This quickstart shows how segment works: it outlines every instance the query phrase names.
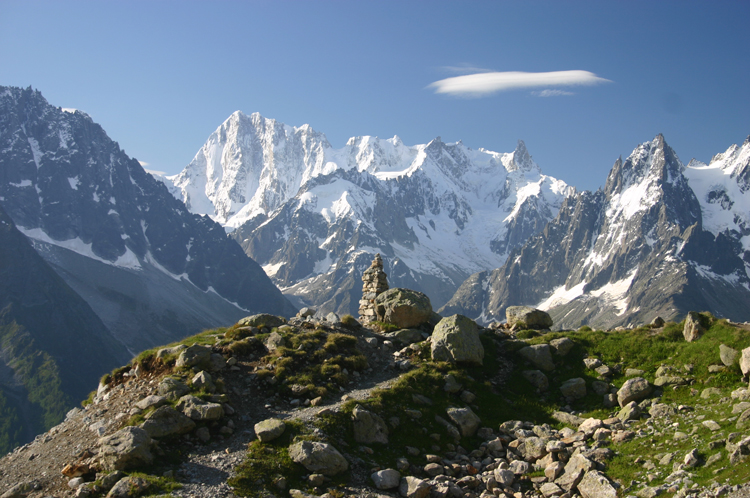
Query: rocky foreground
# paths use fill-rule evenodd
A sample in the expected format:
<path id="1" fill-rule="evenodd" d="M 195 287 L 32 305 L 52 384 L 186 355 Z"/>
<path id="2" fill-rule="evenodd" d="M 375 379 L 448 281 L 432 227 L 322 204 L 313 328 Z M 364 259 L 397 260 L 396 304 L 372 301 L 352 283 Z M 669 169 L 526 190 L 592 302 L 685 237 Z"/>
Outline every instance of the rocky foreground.
<path id="1" fill-rule="evenodd" d="M 350 317 L 318 316 L 307 308 L 290 320 L 268 315 L 249 316 L 228 329 L 209 330 L 170 347 L 144 352 L 127 365 L 107 375 L 83 407 L 72 410 L 61 424 L 0 459 L 1 497 L 84 496 L 215 496 L 401 496 L 409 498 L 681 496 L 748 496 L 750 441 L 750 392 L 745 385 L 750 369 L 750 327 L 694 313 L 681 324 L 659 322 L 633 330 L 548 332 L 549 317 L 535 310 L 515 308 L 508 312 L 508 323 L 484 329 L 461 315 L 442 318 L 430 312 L 426 295 L 402 289 L 390 289 L 373 298 L 367 327 Z"/>

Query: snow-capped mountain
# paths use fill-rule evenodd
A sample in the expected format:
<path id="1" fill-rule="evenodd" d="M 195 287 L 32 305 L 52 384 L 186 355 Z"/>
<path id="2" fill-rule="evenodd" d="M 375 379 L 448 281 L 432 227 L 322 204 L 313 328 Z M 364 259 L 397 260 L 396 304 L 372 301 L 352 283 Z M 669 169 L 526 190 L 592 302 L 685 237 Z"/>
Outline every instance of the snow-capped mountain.
<path id="1" fill-rule="evenodd" d="M 546 222 L 554 217 L 565 196 L 575 192 L 563 182 L 542 174 L 521 141 L 513 153 L 472 150 L 461 143 L 445 144 L 438 138 L 425 145 L 406 146 L 397 136 L 386 140 L 367 136 L 351 138 L 342 149 L 333 149 L 324 136 L 307 125 L 294 128 L 256 114 L 249 116 L 237 111 L 212 134 L 193 160 L 180 174 L 170 178 L 173 192 L 195 213 L 207 214 L 225 225 L 246 250 L 287 294 L 297 296 L 301 302 L 340 312 L 356 314 L 361 288 L 361 274 L 378 251 L 383 254 L 391 286 L 407 286 L 427 293 L 436 305 L 444 303 L 463 280 L 473 272 L 502 265 L 509 251 L 543 228 Z"/>
<path id="2" fill-rule="evenodd" d="M 36 249 L 67 283 L 87 301 L 117 339 L 133 351 L 169 342 L 207 327 L 230 323 L 252 311 L 288 314 L 294 310 L 257 264 L 247 257 L 236 242 L 228 238 L 223 228 L 208 218 L 192 214 L 132 158 L 128 157 L 87 114 L 50 106 L 38 91 L 0 86 L 0 202 L 20 230 L 31 239 Z"/>
<path id="3" fill-rule="evenodd" d="M 599 327 L 646 323 L 658 315 L 666 319 L 679 317 L 691 310 L 705 310 L 737 320 L 750 319 L 750 280 L 746 263 L 748 229 L 747 218 L 750 211 L 747 176 L 750 146 L 747 141 L 741 148 L 734 146 L 714 159 L 709 166 L 694 164 L 687 169 L 660 135 L 652 141 L 639 145 L 625 162 L 619 158 L 609 175 L 604 189 L 595 193 L 583 192 L 566 199 L 556 218 L 521 248 L 514 250 L 504 265 L 496 270 L 477 273 L 467 280 L 443 309 L 444 313 L 461 312 L 487 321 L 504 319 L 505 307 L 518 304 L 532 305 L 549 311 L 558 327 L 577 327 L 583 324 Z"/>

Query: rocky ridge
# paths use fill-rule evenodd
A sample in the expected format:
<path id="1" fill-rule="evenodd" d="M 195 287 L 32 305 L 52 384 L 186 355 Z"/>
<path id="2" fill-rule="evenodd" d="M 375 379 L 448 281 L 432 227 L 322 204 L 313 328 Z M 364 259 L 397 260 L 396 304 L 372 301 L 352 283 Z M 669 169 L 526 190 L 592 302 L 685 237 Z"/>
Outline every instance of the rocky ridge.
<path id="1" fill-rule="evenodd" d="M 750 204 L 744 177 L 750 156 L 750 141 L 716 157 L 711 166 L 685 167 L 660 134 L 653 141 L 642 144 L 623 162 L 620 158 L 612 168 L 604 188 L 594 193 L 582 192 L 567 198 L 554 220 L 510 255 L 501 268 L 471 275 L 442 309 L 442 313 L 462 313 L 485 322 L 500 319 L 509 305 L 529 305 L 549 311 L 559 328 L 574 328 L 587 324 L 593 327 L 609 328 L 647 323 L 656 316 L 672 319 L 683 316 L 690 310 L 700 309 L 737 320 L 750 320 L 750 287 L 746 251 L 747 224 L 744 214 Z"/>
<path id="2" fill-rule="evenodd" d="M 289 320 L 269 315 L 249 316 L 228 329 L 212 330 L 168 348 L 147 351 L 105 379 L 84 408 L 69 412 L 65 422 L 3 458 L 0 489 L 8 489 L 3 496 L 139 496 L 168 492 L 178 496 L 347 496 L 524 497 L 681 496 L 747 496 L 748 488 L 730 483 L 750 476 L 750 391 L 744 386 L 750 371 L 750 327 L 696 313 L 702 332 L 694 335 L 695 323 L 674 324 L 655 319 L 653 324 L 630 331 L 572 331 L 556 333 L 496 323 L 485 329 L 460 316 L 442 318 L 435 326 L 426 320 L 409 334 L 362 327 L 353 317 L 319 319 L 311 309 Z M 634 361 L 641 347 L 649 353 Z M 136 468 L 150 475 L 126 474 Z M 527 415 L 532 421 L 520 420 L 512 415 Z"/>

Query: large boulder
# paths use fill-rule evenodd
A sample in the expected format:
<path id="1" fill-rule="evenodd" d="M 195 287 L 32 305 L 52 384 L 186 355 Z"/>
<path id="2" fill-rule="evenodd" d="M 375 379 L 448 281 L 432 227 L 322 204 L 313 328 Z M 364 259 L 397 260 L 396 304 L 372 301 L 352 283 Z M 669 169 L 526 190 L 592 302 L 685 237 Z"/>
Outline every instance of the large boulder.
<path id="1" fill-rule="evenodd" d="M 333 476 L 342 473 L 348 469 L 348 463 L 344 457 L 330 444 L 312 441 L 300 441 L 289 446 L 289 456 L 294 462 L 302 464 L 307 470 L 313 473 L 319 473 L 328 476 Z"/>
<path id="2" fill-rule="evenodd" d="M 286 323 L 286 319 L 282 317 L 269 314 L 257 314 L 243 318 L 237 322 L 237 326 L 243 326 L 261 328 L 265 327 L 269 329 L 283 325 Z"/>
<path id="3" fill-rule="evenodd" d="M 400 328 L 409 328 L 416 327 L 429 321 L 433 311 L 429 298 L 424 294 L 420 292 L 408 289 L 400 288 L 392 288 L 378 295 L 375 300 L 375 308 L 377 320 L 398 326 Z"/>
<path id="4" fill-rule="evenodd" d="M 402 497 L 407 498 L 425 498 L 430 495 L 430 492 L 432 487 L 428 480 L 426 480 L 411 476 L 402 477 L 399 487 L 399 492 Z"/>
<path id="5" fill-rule="evenodd" d="M 687 342 L 691 342 L 700 338 L 705 330 L 703 323 L 704 321 L 699 313 L 690 311 L 685 320 L 683 331 L 683 336 Z"/>
<path id="6" fill-rule="evenodd" d="M 190 389 L 184 381 L 173 377 L 164 377 L 158 387 L 158 391 L 159 395 L 163 396 L 170 400 L 176 400 L 190 392 Z"/>
<path id="7" fill-rule="evenodd" d="M 538 344 L 536 345 L 528 346 L 523 348 L 518 351 L 518 354 L 538 368 L 538 369 L 546 371 L 552 371 L 555 367 L 551 352 L 551 347 L 547 344 Z"/>
<path id="8" fill-rule="evenodd" d="M 749 347 L 742 350 L 739 362 L 740 366 L 743 376 L 747 377 L 750 372 L 750 347 Z"/>
<path id="9" fill-rule="evenodd" d="M 587 394 L 587 390 L 585 380 L 582 378 L 572 378 L 574 379 L 569 379 L 563 382 L 560 387 L 560 391 L 566 398 L 570 398 L 575 400 L 584 398 Z"/>
<path id="10" fill-rule="evenodd" d="M 618 391 L 617 396 L 620 407 L 623 407 L 632 401 L 638 401 L 647 397 L 652 392 L 652 387 L 647 380 L 642 377 L 633 377 L 635 378 L 628 379 Z"/>
<path id="11" fill-rule="evenodd" d="M 151 483 L 147 480 L 141 477 L 133 476 L 128 476 L 117 481 L 107 494 L 105 498 L 128 498 L 140 496 L 151 487 Z"/>
<path id="12" fill-rule="evenodd" d="M 376 414 L 365 409 L 358 405 L 354 409 L 352 413 L 354 437 L 356 442 L 366 444 L 377 443 L 388 444 L 388 430 L 387 426 L 381 417 Z"/>
<path id="13" fill-rule="evenodd" d="M 384 470 L 377 471 L 370 475 L 376 488 L 382 490 L 386 490 L 395 488 L 399 486 L 401 479 L 400 473 L 394 469 L 386 469 Z"/>
<path id="14" fill-rule="evenodd" d="M 540 310 L 526 306 L 511 306 L 506 309 L 506 319 L 509 326 L 512 326 L 519 322 L 525 325 L 525 328 L 538 330 L 552 328 L 553 322 L 549 314 Z"/>
<path id="15" fill-rule="evenodd" d="M 152 438 L 164 437 L 183 434 L 187 433 L 193 430 L 196 426 L 195 422 L 190 418 L 169 406 L 161 406 L 154 411 L 148 414 L 144 422 L 140 427 Z"/>
<path id="16" fill-rule="evenodd" d="M 462 315 L 454 315 L 443 319 L 434 327 L 431 344 L 431 354 L 434 361 L 446 361 L 454 363 L 462 362 L 481 365 L 484 357 L 484 350 L 479 337 L 479 329 L 476 323 L 469 318 Z"/>
<path id="17" fill-rule="evenodd" d="M 731 366 L 737 362 L 741 354 L 736 350 L 730 347 L 723 344 L 720 344 L 719 350 L 720 354 L 720 358 L 722 362 L 725 366 Z"/>
<path id="18" fill-rule="evenodd" d="M 130 468 L 151 464 L 153 460 L 153 456 L 149 450 L 153 440 L 143 428 L 130 426 L 124 428 L 109 436 L 99 439 L 98 459 L 104 470 L 126 470 Z"/>

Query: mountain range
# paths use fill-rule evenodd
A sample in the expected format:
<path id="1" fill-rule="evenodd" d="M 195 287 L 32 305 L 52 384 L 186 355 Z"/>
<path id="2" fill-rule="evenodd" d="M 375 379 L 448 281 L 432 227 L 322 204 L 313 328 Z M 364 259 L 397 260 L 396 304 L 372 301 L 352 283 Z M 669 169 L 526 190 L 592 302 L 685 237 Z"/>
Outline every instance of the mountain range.
<path id="1" fill-rule="evenodd" d="M 190 164 L 180 174 L 163 179 L 193 213 L 205 214 L 224 225 L 252 258 L 260 263 L 278 286 L 300 305 L 312 305 L 336 312 L 356 314 L 361 293 L 361 275 L 377 253 L 382 253 L 391 285 L 427 292 L 436 308 L 447 302 L 461 283 L 476 271 L 501 266 L 509 253 L 546 225 L 556 214 L 565 197 L 575 190 L 557 179 L 544 175 L 532 159 L 522 141 L 511 154 L 471 149 L 459 142 L 448 144 L 437 138 L 424 145 L 406 146 L 397 136 L 387 140 L 368 136 L 351 138 L 342 149 L 334 149 L 322 134 L 307 126 L 291 127 L 259 115 L 235 112 L 212 134 Z"/>

